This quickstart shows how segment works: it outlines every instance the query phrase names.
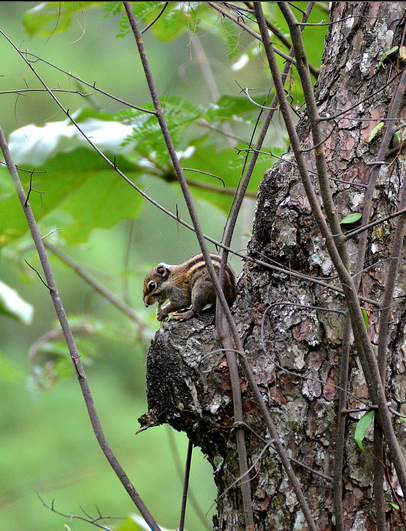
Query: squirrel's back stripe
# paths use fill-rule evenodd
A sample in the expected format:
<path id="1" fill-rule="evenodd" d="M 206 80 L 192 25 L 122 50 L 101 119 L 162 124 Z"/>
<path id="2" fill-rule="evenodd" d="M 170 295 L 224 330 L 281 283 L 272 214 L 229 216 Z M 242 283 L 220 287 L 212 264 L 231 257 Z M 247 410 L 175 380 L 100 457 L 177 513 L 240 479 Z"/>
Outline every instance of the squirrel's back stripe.
<path id="1" fill-rule="evenodd" d="M 191 258 L 184 264 L 188 269 L 192 277 L 195 271 L 199 271 L 206 267 L 206 264 L 202 253 L 201 253 Z M 221 261 L 221 257 L 215 254 L 210 254 L 210 258 L 212 259 L 213 265 L 217 272 L 217 274 L 220 270 Z M 234 274 L 229 264 L 227 262 L 225 269 L 225 273 L 230 280 L 234 281 Z"/>

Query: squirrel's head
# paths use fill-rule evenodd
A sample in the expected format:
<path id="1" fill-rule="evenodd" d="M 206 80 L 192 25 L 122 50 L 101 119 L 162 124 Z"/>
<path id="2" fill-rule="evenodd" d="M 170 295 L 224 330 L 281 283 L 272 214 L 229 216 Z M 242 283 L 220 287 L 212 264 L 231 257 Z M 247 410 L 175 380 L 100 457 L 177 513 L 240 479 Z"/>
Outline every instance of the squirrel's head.
<path id="1" fill-rule="evenodd" d="M 156 303 L 157 302 L 162 303 L 166 300 L 166 296 L 163 290 L 162 291 L 162 286 L 168 278 L 170 274 L 170 270 L 168 266 L 164 263 L 160 263 L 149 272 L 146 276 L 144 281 L 143 294 L 143 298 L 145 306 L 147 307 Z"/>

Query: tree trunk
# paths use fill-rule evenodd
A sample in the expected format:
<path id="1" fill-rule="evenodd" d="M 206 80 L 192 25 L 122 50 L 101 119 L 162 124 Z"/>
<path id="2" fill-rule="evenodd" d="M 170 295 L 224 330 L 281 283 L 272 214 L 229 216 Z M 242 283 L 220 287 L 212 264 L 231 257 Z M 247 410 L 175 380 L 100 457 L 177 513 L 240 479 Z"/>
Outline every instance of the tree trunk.
<path id="1" fill-rule="evenodd" d="M 288 152 L 265 176 L 260 188 L 248 258 L 262 260 L 286 269 L 287 273 L 276 272 L 247 260 L 238 283 L 239 295 L 233 311 L 247 357 L 280 438 L 289 456 L 319 530 L 334 530 L 333 485 L 332 481 L 337 420 L 337 388 L 339 381 L 345 302 L 341 294 L 311 280 L 322 280 L 337 289 L 341 287 L 311 212 L 292 154 Z M 392 48 L 403 44 L 405 25 L 403 2 L 335 2 L 330 6 L 332 23 L 328 34 L 316 93 L 320 116 L 331 118 L 324 122 L 325 148 L 335 203 L 341 218 L 353 213 L 362 213 L 364 195 L 380 140 L 380 132 L 371 140 L 373 129 L 386 117 L 393 92 L 397 86 L 398 52 L 385 55 Z M 213 315 L 206 315 L 184 322 L 166 321 L 157 333 L 149 351 L 147 364 L 148 412 L 140 421 L 143 426 L 166 422 L 185 432 L 194 444 L 202 449 L 213 467 L 218 495 L 214 529 L 236 531 L 245 527 L 238 477 L 238 459 L 233 424 L 233 407 L 227 363 L 217 338 Z M 247 444 L 256 529 L 307 529 L 306 522 L 268 433 L 252 392 L 241 369 L 241 380 Z M 375 529 L 372 430 L 368 431 L 362 452 L 353 439 L 356 423 L 370 403 L 367 388 L 357 353 L 352 348 L 350 365 L 349 410 L 347 421 L 343 477 L 343 506 L 345 529 Z M 393 307 L 387 371 L 387 395 L 396 410 L 406 415 L 405 312 L 405 270 L 401 267 Z M 361 296 L 380 302 L 387 272 L 396 217 L 373 227 L 369 232 L 368 248 L 360 289 Z M 381 168 L 373 202 L 373 221 L 397 212 L 399 190 L 403 180 L 405 165 L 403 154 L 395 151 Z M 399 512 L 387 504 L 387 517 L 393 527 L 402 511 L 402 497 L 396 498 L 398 483 L 386 453 L 387 501 L 401 506 Z M 304 113 L 297 126 L 310 170 L 316 171 L 308 120 Z M 369 310 L 369 328 L 371 341 L 376 342 L 379 329 L 379 312 L 366 305 Z M 406 444 L 406 424 L 400 419 L 395 422 L 402 447 Z M 359 235 L 348 239 L 349 256 L 355 258 Z M 295 273 L 302 273 L 312 278 L 299 278 Z"/>

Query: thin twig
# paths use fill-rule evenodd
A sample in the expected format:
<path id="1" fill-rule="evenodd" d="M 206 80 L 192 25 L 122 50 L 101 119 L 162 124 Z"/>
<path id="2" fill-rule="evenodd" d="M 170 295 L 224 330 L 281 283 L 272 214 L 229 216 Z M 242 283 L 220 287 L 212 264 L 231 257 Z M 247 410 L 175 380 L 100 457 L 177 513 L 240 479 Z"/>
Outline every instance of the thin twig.
<path id="1" fill-rule="evenodd" d="M 166 425 L 168 438 L 174 461 L 174 464 L 180 481 L 183 481 L 184 476 L 184 472 L 180 457 L 179 450 L 173 435 L 173 429 L 170 425 Z M 209 531 L 211 531 L 211 527 L 193 492 L 189 487 L 188 493 L 188 497 L 189 501 L 193 508 L 195 513 L 204 527 Z"/>
<path id="2" fill-rule="evenodd" d="M 185 467 L 184 481 L 183 488 L 182 500 L 181 513 L 180 518 L 179 531 L 184 531 L 186 508 L 189 486 L 190 472 L 191 468 L 191 464 L 193 449 L 193 444 L 190 439 L 188 445 L 186 462 Z"/>
<path id="3" fill-rule="evenodd" d="M 78 519 L 86 522 L 106 531 L 111 529 L 105 525 L 102 525 L 98 522 L 101 520 L 121 520 L 124 518 L 117 517 L 103 516 L 99 513 L 98 517 L 92 517 L 84 511 L 85 517 L 78 515 L 66 514 L 59 511 L 55 509 L 55 504 L 53 499 L 51 506 L 49 505 L 43 500 L 39 494 L 37 495 L 43 506 L 51 511 L 56 514 L 70 520 Z"/>
<path id="4" fill-rule="evenodd" d="M 38 92 L 42 93 L 47 91 L 45 89 L 37 88 L 28 88 L 24 89 L 17 89 L 5 91 L 0 91 L 0 95 L 13 94 L 19 95 L 27 93 L 33 93 Z M 74 94 L 78 95 L 84 98 L 94 95 L 94 93 L 85 94 L 78 90 L 66 89 L 58 89 L 54 88 L 53 91 L 57 93 L 67 93 L 71 95 Z"/>

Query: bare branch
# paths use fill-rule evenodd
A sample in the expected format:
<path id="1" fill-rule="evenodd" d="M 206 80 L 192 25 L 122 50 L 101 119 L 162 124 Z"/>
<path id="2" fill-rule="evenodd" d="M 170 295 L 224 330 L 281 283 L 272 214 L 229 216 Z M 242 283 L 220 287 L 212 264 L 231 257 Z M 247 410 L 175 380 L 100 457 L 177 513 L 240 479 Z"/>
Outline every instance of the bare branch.
<path id="1" fill-rule="evenodd" d="M 184 482 L 182 500 L 181 514 L 179 527 L 179 531 L 184 531 L 185 518 L 187 498 L 188 494 L 190 473 L 192 456 L 193 450 L 193 444 L 189 439 L 188 446 L 187 455 L 185 469 Z"/>
<path id="2" fill-rule="evenodd" d="M 85 516 L 75 515 L 71 515 L 63 513 L 55 509 L 55 500 L 52 501 L 51 505 L 49 505 L 42 499 L 39 494 L 38 497 L 44 507 L 48 509 L 54 513 L 65 518 L 72 520 L 76 519 L 84 521 L 88 523 L 106 531 L 110 529 L 107 525 L 98 523 L 103 520 L 122 520 L 122 518 L 117 517 L 103 516 L 99 513 L 97 517 L 92 517 L 84 511 Z"/>

